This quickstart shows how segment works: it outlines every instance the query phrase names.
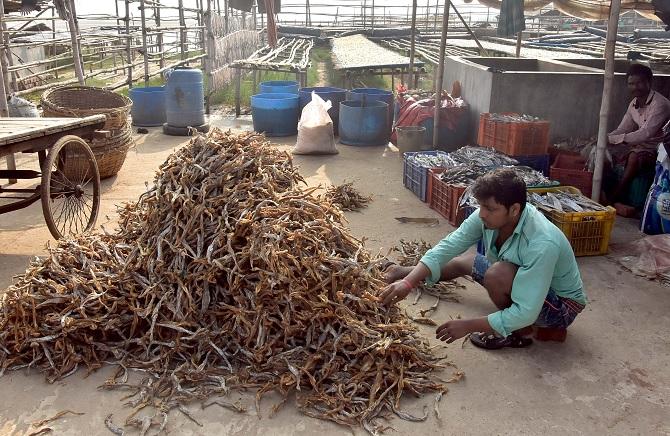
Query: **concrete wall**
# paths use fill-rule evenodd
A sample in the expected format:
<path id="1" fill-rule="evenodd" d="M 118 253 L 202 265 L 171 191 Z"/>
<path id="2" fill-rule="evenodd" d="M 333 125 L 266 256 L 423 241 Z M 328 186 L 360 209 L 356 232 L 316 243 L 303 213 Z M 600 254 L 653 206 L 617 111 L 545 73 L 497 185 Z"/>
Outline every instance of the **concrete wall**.
<path id="1" fill-rule="evenodd" d="M 445 89 L 450 89 L 454 80 L 462 83 L 462 96 L 470 107 L 468 119 L 471 143 L 476 141 L 479 114 L 483 112 L 517 112 L 536 116 L 551 122 L 551 141 L 572 137 L 590 137 L 597 134 L 603 86 L 603 71 L 597 68 L 597 62 L 584 66 L 551 60 L 543 60 L 504 58 L 468 58 L 450 57 L 445 62 Z M 615 129 L 625 112 L 630 101 L 624 73 L 615 73 L 611 111 L 608 130 Z M 654 88 L 667 96 L 670 89 L 670 75 L 660 75 L 655 77 Z M 620 64 L 619 68 L 627 69 L 627 65 Z"/>

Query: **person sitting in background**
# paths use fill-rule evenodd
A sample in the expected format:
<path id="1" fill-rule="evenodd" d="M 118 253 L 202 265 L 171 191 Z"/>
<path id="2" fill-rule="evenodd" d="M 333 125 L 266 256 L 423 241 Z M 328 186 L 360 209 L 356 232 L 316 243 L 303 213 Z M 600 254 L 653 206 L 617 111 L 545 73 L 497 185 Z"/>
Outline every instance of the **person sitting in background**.
<path id="1" fill-rule="evenodd" d="M 606 197 L 609 202 L 614 204 L 620 214 L 629 215 L 635 211 L 620 203 L 625 192 L 634 178 L 641 170 L 653 166 L 655 161 L 658 145 L 662 138 L 662 127 L 670 118 L 670 101 L 658 92 L 651 89 L 653 74 L 649 67 L 639 64 L 632 64 L 627 74 L 627 83 L 630 93 L 633 98 L 618 128 L 608 135 L 608 147 L 613 159 L 610 175 L 617 166 L 623 167 L 623 176 L 616 182 L 611 184 L 612 188 L 606 193 Z"/>

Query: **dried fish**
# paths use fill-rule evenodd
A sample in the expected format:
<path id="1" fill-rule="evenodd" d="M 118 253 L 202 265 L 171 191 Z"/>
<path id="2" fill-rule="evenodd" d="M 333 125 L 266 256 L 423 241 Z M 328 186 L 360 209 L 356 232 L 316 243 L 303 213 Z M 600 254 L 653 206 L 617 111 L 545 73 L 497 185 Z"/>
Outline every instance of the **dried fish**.
<path id="1" fill-rule="evenodd" d="M 114 434 L 118 436 L 123 436 L 125 435 L 125 431 L 121 428 L 113 424 L 112 418 L 113 414 L 109 414 L 106 418 L 104 422 L 106 427 Z"/>
<path id="2" fill-rule="evenodd" d="M 566 191 L 554 191 L 540 194 L 536 192 L 528 192 L 528 201 L 540 209 L 547 211 L 570 212 L 606 211 L 606 207 L 586 197 L 580 193 L 573 193 Z"/>
<path id="3" fill-rule="evenodd" d="M 461 165 L 481 167 L 492 169 L 497 167 L 506 166 L 514 166 L 519 164 L 518 161 L 492 148 L 473 146 L 466 146 L 449 153 L 449 158 L 457 165 Z"/>
<path id="4" fill-rule="evenodd" d="M 345 211 L 355 211 L 367 207 L 372 200 L 372 196 L 365 196 L 355 189 L 352 182 L 348 182 L 338 186 L 332 186 L 328 188 L 324 196 L 328 200 Z"/>
<path id="5" fill-rule="evenodd" d="M 540 121 L 540 118 L 525 114 L 498 113 L 489 113 L 489 119 L 498 122 L 513 123 L 511 122 L 517 123 L 521 122 L 523 123 Z"/>
<path id="6" fill-rule="evenodd" d="M 437 225 L 439 224 L 439 220 L 435 218 L 417 217 L 396 217 L 395 219 L 401 223 L 413 223 L 433 225 Z"/>
<path id="7" fill-rule="evenodd" d="M 52 382 L 73 373 L 80 364 L 92 372 L 107 363 L 118 363 L 119 371 L 101 388 L 131 390 L 125 400 L 132 409 L 125 424 L 146 432 L 152 425 L 164 428 L 169 411 L 176 409 L 198 422 L 184 406 L 227 394 L 232 389 L 257 388 L 257 404 L 270 391 L 295 399 L 298 409 L 307 415 L 353 427 L 375 428 L 374 419 L 391 413 L 405 391 L 417 395 L 445 390 L 432 372 L 442 365 L 405 315 L 397 308 L 383 308 L 376 295 L 384 286 L 378 262 L 346 228 L 342 211 L 299 185 L 303 180 L 293 166 L 289 155 L 269 146 L 263 137 L 252 132 L 239 135 L 215 129 L 206 136 L 199 136 L 170 156 L 160 167 L 152 186 L 135 202 L 121 206 L 117 232 L 102 234 L 93 233 L 58 241 L 44 258 L 32 261 L 25 273 L 3 294 L 0 309 L 0 370 L 32 366 L 42 370 Z M 138 371 L 145 377 L 137 383 L 127 382 L 127 371 Z M 104 424 L 116 435 L 124 434 L 109 415 Z"/>
<path id="8" fill-rule="evenodd" d="M 68 414 L 79 415 L 84 415 L 84 413 L 76 412 L 69 410 L 63 410 L 52 417 L 36 422 L 32 423 L 32 426 L 36 428 L 40 427 L 46 424 L 61 418 L 62 417 Z"/>
<path id="9" fill-rule="evenodd" d="M 53 432 L 53 429 L 48 427 L 46 427 L 39 430 L 28 434 L 28 436 L 38 436 L 46 434 Z"/>
<path id="10" fill-rule="evenodd" d="M 457 165 L 458 163 L 452 159 L 450 153 L 439 151 L 427 153 L 417 153 L 408 155 L 408 161 L 425 168 L 448 168 Z"/>

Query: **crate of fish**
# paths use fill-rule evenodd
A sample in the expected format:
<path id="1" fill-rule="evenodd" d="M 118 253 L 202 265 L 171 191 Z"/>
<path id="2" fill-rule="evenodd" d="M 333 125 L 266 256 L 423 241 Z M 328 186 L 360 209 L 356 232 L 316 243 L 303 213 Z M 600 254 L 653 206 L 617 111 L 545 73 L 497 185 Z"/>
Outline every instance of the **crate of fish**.
<path id="1" fill-rule="evenodd" d="M 615 221 L 616 213 L 615 208 L 603 206 L 584 196 L 577 188 L 568 186 L 545 188 L 533 188 L 528 190 L 528 201 L 539 209 L 553 223 L 565 234 L 571 245 L 576 256 L 591 256 L 607 254 L 611 232 Z"/>
<path id="2" fill-rule="evenodd" d="M 442 168 L 454 164 L 449 158 L 448 153 L 440 151 L 426 151 L 424 152 L 405 152 L 403 158 L 403 185 L 414 193 L 422 202 L 427 202 L 428 170 L 431 168 Z"/>
<path id="3" fill-rule="evenodd" d="M 543 155 L 548 153 L 550 122 L 527 115 L 522 115 L 515 113 L 481 113 L 478 134 L 478 144 L 487 147 L 492 147 L 503 153 L 514 157 L 518 156 Z"/>
<path id="4" fill-rule="evenodd" d="M 541 173 L 545 176 L 549 176 L 550 164 L 550 157 L 548 153 L 543 155 L 531 155 L 517 156 L 513 157 L 519 162 L 519 165 L 529 167 Z"/>
<path id="5" fill-rule="evenodd" d="M 446 170 L 442 168 L 434 168 L 429 170 L 428 195 L 429 206 L 446 218 L 451 225 L 458 226 L 463 222 L 465 215 L 464 209 L 460 207 L 460 203 L 461 197 L 468 187 L 462 184 L 451 184 L 444 181 L 441 176 Z"/>
<path id="6" fill-rule="evenodd" d="M 586 170 L 586 162 L 584 158 L 579 155 L 558 154 L 550 168 L 550 178 L 559 181 L 561 184 L 578 188 L 585 196 L 590 197 L 592 193 L 593 172 Z"/>

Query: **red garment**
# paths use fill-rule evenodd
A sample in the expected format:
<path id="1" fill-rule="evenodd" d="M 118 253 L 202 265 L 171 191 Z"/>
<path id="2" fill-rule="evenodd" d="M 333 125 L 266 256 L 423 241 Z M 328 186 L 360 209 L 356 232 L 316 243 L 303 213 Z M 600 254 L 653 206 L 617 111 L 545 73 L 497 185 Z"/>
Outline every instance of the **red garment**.
<path id="1" fill-rule="evenodd" d="M 423 99 L 417 101 L 411 97 L 398 96 L 398 101 L 400 107 L 396 127 L 401 126 L 419 126 L 428 119 L 432 119 L 434 115 L 434 99 Z M 453 130 L 458 126 L 461 119 L 466 112 L 467 106 L 454 106 L 454 101 L 448 94 L 447 97 L 443 97 L 441 101 L 440 118 L 440 126 Z M 396 144 L 397 137 L 395 129 L 390 139 L 392 143 Z"/>

